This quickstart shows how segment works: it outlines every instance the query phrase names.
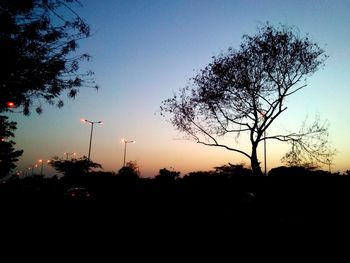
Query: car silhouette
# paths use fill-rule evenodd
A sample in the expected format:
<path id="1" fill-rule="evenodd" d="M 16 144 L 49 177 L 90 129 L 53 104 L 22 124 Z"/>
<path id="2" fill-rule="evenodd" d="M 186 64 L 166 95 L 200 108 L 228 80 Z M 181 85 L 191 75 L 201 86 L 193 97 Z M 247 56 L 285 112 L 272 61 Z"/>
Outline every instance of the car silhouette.
<path id="1" fill-rule="evenodd" d="M 90 191 L 83 187 L 72 187 L 68 189 L 67 189 L 64 194 L 65 197 L 70 199 L 79 200 L 89 200 L 91 197 L 92 196 Z"/>

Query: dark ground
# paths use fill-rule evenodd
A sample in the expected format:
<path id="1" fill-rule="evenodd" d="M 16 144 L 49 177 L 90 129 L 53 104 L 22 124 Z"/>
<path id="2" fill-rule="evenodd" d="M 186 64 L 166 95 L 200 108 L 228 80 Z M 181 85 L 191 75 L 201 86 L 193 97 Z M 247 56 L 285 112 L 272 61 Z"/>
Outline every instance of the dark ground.
<path id="1" fill-rule="evenodd" d="M 157 246 L 181 247 L 185 244 L 229 244 L 233 243 L 266 245 L 267 238 L 272 238 L 274 244 L 281 245 L 290 235 L 298 238 L 300 243 L 327 233 L 344 235 L 346 240 L 350 222 L 350 177 L 340 176 L 326 176 L 322 177 L 269 177 L 225 178 L 207 179 L 199 181 L 191 178 L 171 181 L 141 180 L 127 181 L 110 177 L 106 178 L 83 180 L 79 185 L 86 187 L 93 194 L 89 199 L 75 200 L 64 196 L 65 190 L 78 182 L 65 182 L 46 179 L 8 182 L 1 185 L 0 192 L 2 233 L 12 242 L 31 242 L 34 237 L 45 243 L 45 240 L 60 240 L 64 243 L 90 244 L 103 242 L 122 243 L 130 247 Z"/>

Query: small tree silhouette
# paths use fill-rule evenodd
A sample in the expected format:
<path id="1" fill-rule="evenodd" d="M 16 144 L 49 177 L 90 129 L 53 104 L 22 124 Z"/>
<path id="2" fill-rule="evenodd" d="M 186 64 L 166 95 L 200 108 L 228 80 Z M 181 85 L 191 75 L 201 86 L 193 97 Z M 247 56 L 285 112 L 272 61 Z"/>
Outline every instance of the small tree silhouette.
<path id="1" fill-rule="evenodd" d="M 87 157 L 85 156 L 83 157 L 78 159 L 64 160 L 57 157 L 54 157 L 52 161 L 49 164 L 59 172 L 63 173 L 65 176 L 70 177 L 77 177 L 82 176 L 88 173 L 88 171 L 92 168 L 101 168 L 103 167 L 99 164 L 92 161 L 88 161 Z"/>
<path id="2" fill-rule="evenodd" d="M 139 167 L 138 166 L 136 161 L 128 161 L 125 166 L 121 168 L 118 172 L 118 175 L 123 177 L 136 179 L 140 177 Z"/>
<path id="3" fill-rule="evenodd" d="M 223 165 L 218 167 L 214 167 L 215 171 L 214 170 L 214 174 L 222 175 L 230 177 L 233 176 L 247 176 L 252 175 L 252 170 L 247 168 L 245 168 L 243 164 L 241 164 L 235 165 L 230 163 L 227 165 Z"/>
<path id="4" fill-rule="evenodd" d="M 159 174 L 155 176 L 155 179 L 158 180 L 166 180 L 171 181 L 176 179 L 179 178 L 180 174 L 180 172 L 175 171 L 171 171 L 165 168 L 159 170 Z"/>

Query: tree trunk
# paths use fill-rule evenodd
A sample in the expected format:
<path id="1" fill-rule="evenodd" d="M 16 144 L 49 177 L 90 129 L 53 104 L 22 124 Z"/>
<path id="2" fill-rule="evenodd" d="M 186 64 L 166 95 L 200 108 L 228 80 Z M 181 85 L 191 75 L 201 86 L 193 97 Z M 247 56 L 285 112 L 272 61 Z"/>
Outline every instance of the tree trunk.
<path id="1" fill-rule="evenodd" d="M 254 175 L 259 176 L 263 176 L 263 173 L 261 169 L 260 164 L 257 157 L 257 145 L 255 144 L 254 143 L 252 147 L 251 162 L 251 167 Z"/>

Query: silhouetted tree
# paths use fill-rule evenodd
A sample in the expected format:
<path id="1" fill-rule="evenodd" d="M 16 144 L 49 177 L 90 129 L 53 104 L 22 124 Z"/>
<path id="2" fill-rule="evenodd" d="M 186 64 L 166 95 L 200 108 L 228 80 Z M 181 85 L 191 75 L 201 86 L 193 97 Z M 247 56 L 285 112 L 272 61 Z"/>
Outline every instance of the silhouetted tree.
<path id="1" fill-rule="evenodd" d="M 12 121 L 8 121 L 8 117 L 0 115 L 0 178 L 2 178 L 9 174 L 12 169 L 16 168 L 15 162 L 17 162 L 19 157 L 23 154 L 23 150 L 15 150 L 14 147 L 16 143 L 9 138 L 14 137 L 14 133 L 13 132 L 16 128 L 16 123 Z"/>
<path id="2" fill-rule="evenodd" d="M 121 176 L 129 178 L 133 178 L 135 179 L 140 177 L 139 167 L 138 166 L 136 161 L 128 161 L 125 166 L 121 168 L 118 172 L 118 175 Z"/>
<path id="3" fill-rule="evenodd" d="M 204 178 L 208 178 L 213 177 L 214 174 L 213 171 L 193 171 L 195 172 L 190 172 L 183 177 L 184 180 L 193 180 L 191 179 L 199 180 L 203 180 Z"/>
<path id="4" fill-rule="evenodd" d="M 83 157 L 78 159 L 64 160 L 57 157 L 55 157 L 51 160 L 50 164 L 53 168 L 59 172 L 63 173 L 65 176 L 76 177 L 84 175 L 92 168 L 103 168 L 100 164 L 92 162 L 91 159 L 89 162 L 86 156 Z"/>
<path id="5" fill-rule="evenodd" d="M 223 165 L 218 167 L 214 167 L 215 171 L 214 173 L 220 175 L 231 177 L 232 176 L 247 176 L 252 175 L 252 170 L 247 168 L 245 168 L 243 164 L 241 164 L 235 165 L 230 163 L 227 165 Z"/>
<path id="6" fill-rule="evenodd" d="M 292 177 L 299 176 L 308 176 L 310 175 L 313 168 L 306 167 L 300 166 L 280 166 L 271 169 L 268 175 L 273 177 L 276 176 L 294 176 Z"/>
<path id="7" fill-rule="evenodd" d="M 307 37 L 300 37 L 293 28 L 285 26 L 273 27 L 267 24 L 259 29 L 257 34 L 252 36 L 245 35 L 239 49 L 235 50 L 230 47 L 226 53 L 213 58 L 213 61 L 191 80 L 191 85 L 182 89 L 172 98 L 163 101 L 161 108 L 162 115 L 170 114 L 172 125 L 177 129 L 195 139 L 199 143 L 210 146 L 222 147 L 228 150 L 242 154 L 249 159 L 254 174 L 263 176 L 257 154 L 259 143 L 270 139 L 286 142 L 291 142 L 293 146 L 300 145 L 299 149 L 305 150 L 305 148 L 312 147 L 306 153 L 318 156 L 320 148 L 311 144 L 304 148 L 302 138 L 308 135 L 327 133 L 327 127 L 323 125 L 314 125 L 298 133 L 281 134 L 265 136 L 267 130 L 271 125 L 287 108 L 285 104 L 287 98 L 306 86 L 304 79 L 318 70 L 327 57 L 322 49 Z M 248 152 L 226 143 L 226 134 L 237 140 L 242 133 L 248 134 L 252 151 Z M 317 160 L 323 160 L 324 152 Z M 319 146 L 325 146 L 322 141 Z"/>
<path id="8" fill-rule="evenodd" d="M 309 166 L 287 166 L 289 167 L 284 166 L 280 166 L 272 169 L 269 172 L 269 176 L 318 176 L 322 176 L 337 175 L 331 173 L 327 171 L 320 170 L 315 167 Z"/>
<path id="9" fill-rule="evenodd" d="M 180 175 L 180 172 L 175 171 L 171 171 L 165 168 L 159 170 L 159 174 L 155 176 L 155 179 L 160 180 L 173 180 L 177 179 Z"/>
<path id="10" fill-rule="evenodd" d="M 14 107 L 7 107 L 7 102 L 13 102 L 16 107 L 21 107 L 25 115 L 29 114 L 35 100 L 36 113 L 41 113 L 42 109 L 41 105 L 42 101 L 62 107 L 64 102 L 58 98 L 63 92 L 67 92 L 68 96 L 74 98 L 80 87 L 96 87 L 92 78 L 93 73 L 89 71 L 85 73 L 78 73 L 80 61 L 91 59 L 88 54 L 77 54 L 78 41 L 90 36 L 90 28 L 86 23 L 72 8 L 71 4 L 80 4 L 78 0 L 1 0 L 0 5 L 0 55 L 1 59 L 0 84 L 0 112 L 13 111 Z"/>

